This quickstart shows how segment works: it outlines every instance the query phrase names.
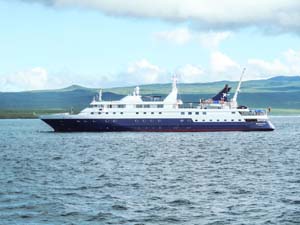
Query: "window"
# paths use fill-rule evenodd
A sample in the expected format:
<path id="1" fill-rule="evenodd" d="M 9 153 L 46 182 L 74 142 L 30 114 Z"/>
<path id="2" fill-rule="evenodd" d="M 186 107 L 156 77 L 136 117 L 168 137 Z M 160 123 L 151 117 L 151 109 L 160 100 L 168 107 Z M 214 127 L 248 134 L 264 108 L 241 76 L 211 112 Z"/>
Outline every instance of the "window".
<path id="1" fill-rule="evenodd" d="M 235 112 L 232 112 L 232 114 L 235 114 Z"/>
<path id="2" fill-rule="evenodd" d="M 218 122 L 221 120 L 217 119 L 217 123 Z"/>
<path id="3" fill-rule="evenodd" d="M 198 122 L 198 120 L 195 120 L 195 122 Z"/>
<path id="4" fill-rule="evenodd" d="M 192 115 L 192 112 L 188 112 L 188 115 Z"/>
<path id="5" fill-rule="evenodd" d="M 137 107 L 135 108 L 142 108 L 144 106 L 140 104 L 139 104 L 135 106 Z"/>
<path id="6" fill-rule="evenodd" d="M 214 120 L 211 119 L 208 121 L 212 122 Z"/>
<path id="7" fill-rule="evenodd" d="M 98 112 L 99 116 L 101 113 L 102 112 Z"/>
<path id="8" fill-rule="evenodd" d="M 181 115 L 185 115 L 185 112 L 181 112 Z"/>
<path id="9" fill-rule="evenodd" d="M 237 121 L 241 122 L 243 120 L 240 119 Z"/>
<path id="10" fill-rule="evenodd" d="M 143 106 L 145 107 L 143 108 L 150 108 L 150 105 L 148 104 Z"/>
<path id="11" fill-rule="evenodd" d="M 206 122 L 205 121 L 203 118 L 202 122 Z"/>
<path id="12" fill-rule="evenodd" d="M 157 104 L 157 108 L 163 108 L 163 104 L 159 104 L 158 106 Z"/>
<path id="13" fill-rule="evenodd" d="M 107 111 L 106 114 L 109 114 Z"/>
<path id="14" fill-rule="evenodd" d="M 113 114 L 116 114 L 116 112 L 113 112 Z"/>
<path id="15" fill-rule="evenodd" d="M 159 114 L 162 114 L 162 112 L 159 112 Z"/>
<path id="16" fill-rule="evenodd" d="M 227 119 L 224 119 L 224 122 L 227 122 Z"/>
<path id="17" fill-rule="evenodd" d="M 125 105 L 123 104 L 121 104 L 116 107 L 120 108 L 125 108 Z"/>
<path id="18" fill-rule="evenodd" d="M 233 119 L 230 121 L 234 122 L 234 119 Z"/>
<path id="19" fill-rule="evenodd" d="M 154 114 L 154 112 L 151 112 L 151 114 Z"/>
<path id="20" fill-rule="evenodd" d="M 95 112 L 91 112 L 92 116 L 94 113 Z"/>
<path id="21" fill-rule="evenodd" d="M 136 114 L 139 114 L 139 112 L 136 112 Z"/>
<path id="22" fill-rule="evenodd" d="M 123 112 L 120 112 L 120 114 L 123 114 Z"/>
<path id="23" fill-rule="evenodd" d="M 144 114 L 147 114 L 147 112 L 144 112 Z"/>
<path id="24" fill-rule="evenodd" d="M 199 115 L 199 112 L 194 113 L 197 115 Z"/>
<path id="25" fill-rule="evenodd" d="M 206 112 L 201 113 L 204 115 L 205 115 L 208 113 Z"/>

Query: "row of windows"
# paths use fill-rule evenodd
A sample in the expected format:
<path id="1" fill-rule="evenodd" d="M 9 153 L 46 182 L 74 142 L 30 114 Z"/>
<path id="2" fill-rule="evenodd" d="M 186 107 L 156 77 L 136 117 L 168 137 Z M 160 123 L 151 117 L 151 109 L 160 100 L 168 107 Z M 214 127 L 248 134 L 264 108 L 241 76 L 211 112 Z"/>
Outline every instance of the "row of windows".
<path id="1" fill-rule="evenodd" d="M 117 112 L 113 112 L 111 113 L 107 112 L 103 113 L 105 112 L 101 112 L 95 113 L 97 112 L 91 112 L 90 114 L 94 115 L 95 114 L 100 114 L 98 115 L 105 114 L 115 114 L 113 115 L 117 114 Z M 125 114 L 123 112 L 119 112 L 119 114 Z M 143 112 L 143 114 L 147 114 L 147 112 Z M 162 114 L 162 112 L 158 112 L 158 114 Z M 152 112 L 151 112 L 152 115 L 156 113 Z M 139 114 L 139 112 L 136 112 L 136 114 Z M 148 114 L 150 114 L 149 112 Z"/>
<path id="2" fill-rule="evenodd" d="M 154 115 L 152 114 L 156 114 L 154 112 L 148 113 L 150 112 L 142 112 L 144 113 L 140 112 L 136 112 L 136 114 L 141 114 L 139 113 L 144 114 L 149 114 L 147 113 Z M 194 112 L 194 116 L 195 115 L 199 115 L 201 113 L 197 112 Z M 193 113 L 191 112 L 187 112 L 188 115 L 192 115 Z M 181 115 L 185 115 L 186 112 L 181 112 Z M 207 112 L 202 112 L 203 115 L 207 115 Z M 91 112 L 92 116 L 93 114 L 97 114 L 97 113 L 93 112 Z M 116 112 L 112 112 L 112 114 L 117 114 Z M 109 112 L 105 112 L 105 114 L 109 114 Z M 162 112 L 158 112 L 158 114 L 162 114 Z M 98 114 L 102 114 L 102 112 L 97 112 L 99 113 Z M 121 114 L 123 114 L 123 112 L 118 112 Z M 232 112 L 232 114 L 235 114 L 235 112 Z M 103 113 L 104 115 L 104 112 Z"/>
<path id="3" fill-rule="evenodd" d="M 186 122 L 192 122 L 192 120 L 187 120 L 181 119 L 180 121 L 181 123 Z M 148 121 L 152 122 L 156 122 L 160 123 L 162 121 L 160 120 L 152 120 L 152 119 Z M 202 120 L 202 122 L 213 122 L 213 120 L 211 119 L 209 120 Z M 134 122 L 146 122 L 146 120 L 134 120 Z M 105 120 L 106 123 L 110 122 L 110 120 Z M 82 122 L 86 123 L 89 121 L 85 120 Z M 117 122 L 117 120 L 112 120 L 112 122 Z M 82 121 L 78 120 L 76 121 L 79 123 Z M 215 121 L 219 122 L 220 120 L 218 119 Z M 235 120 L 233 119 L 230 121 L 234 122 Z M 237 121 L 241 122 L 242 120 L 240 119 Z M 225 118 L 224 122 L 228 121 Z M 197 120 L 195 120 L 195 122 L 200 122 Z M 93 123 L 97 121 L 93 120 Z"/>
<path id="4" fill-rule="evenodd" d="M 193 112 L 181 112 L 181 115 L 185 115 L 185 113 L 189 114 L 187 115 L 192 115 L 193 113 Z M 194 111 L 194 115 L 198 115 L 201 113 L 199 112 L 195 112 Z M 203 115 L 207 115 L 207 112 L 202 112 Z M 235 112 L 230 112 L 233 114 L 235 114 Z"/>
<path id="5" fill-rule="evenodd" d="M 89 107 L 95 108 L 99 108 L 97 107 L 104 108 L 102 107 L 111 108 L 126 108 L 126 105 L 124 104 L 121 104 L 117 105 L 92 105 Z M 138 104 L 134 106 L 137 108 L 162 108 L 165 106 L 162 104 L 155 105 L 145 104 Z"/>

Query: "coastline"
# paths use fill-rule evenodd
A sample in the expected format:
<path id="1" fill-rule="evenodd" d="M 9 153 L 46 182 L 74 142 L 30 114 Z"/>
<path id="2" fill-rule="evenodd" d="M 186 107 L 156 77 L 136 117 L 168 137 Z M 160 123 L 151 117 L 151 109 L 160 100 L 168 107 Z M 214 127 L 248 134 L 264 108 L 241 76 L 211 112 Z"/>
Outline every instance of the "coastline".
<path id="1" fill-rule="evenodd" d="M 0 110 L 0 119 L 35 119 L 39 118 L 39 115 L 51 114 L 68 112 L 70 110 L 58 109 L 47 109 L 39 110 L 41 109 L 33 110 L 25 109 L 27 110 Z M 278 109 L 274 108 L 269 115 L 272 116 L 300 116 L 300 109 Z M 76 111 L 73 113 L 77 113 L 77 109 Z"/>

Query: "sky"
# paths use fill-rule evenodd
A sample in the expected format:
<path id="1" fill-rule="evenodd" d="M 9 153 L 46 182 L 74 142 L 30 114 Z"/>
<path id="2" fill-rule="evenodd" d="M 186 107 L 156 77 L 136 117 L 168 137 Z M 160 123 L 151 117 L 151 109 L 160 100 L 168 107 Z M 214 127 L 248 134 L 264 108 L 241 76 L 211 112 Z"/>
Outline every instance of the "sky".
<path id="1" fill-rule="evenodd" d="M 300 1 L 296 0 L 184 0 L 28 0 L 0 0 L 0 91 L 19 91 L 62 88 L 74 84 L 90 87 L 100 88 L 170 82 L 173 75 L 177 75 L 181 83 L 207 82 L 225 80 L 238 80 L 243 69 L 246 68 L 244 80 L 265 79 L 279 75 L 291 76 L 300 74 Z"/>

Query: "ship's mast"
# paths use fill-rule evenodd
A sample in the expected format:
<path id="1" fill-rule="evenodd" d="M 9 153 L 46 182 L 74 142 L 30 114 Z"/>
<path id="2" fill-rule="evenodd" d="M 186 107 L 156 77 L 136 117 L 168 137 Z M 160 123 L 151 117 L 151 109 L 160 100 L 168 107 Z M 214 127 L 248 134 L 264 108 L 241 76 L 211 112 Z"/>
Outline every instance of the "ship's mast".
<path id="1" fill-rule="evenodd" d="M 236 90 L 234 95 L 232 99 L 233 106 L 236 107 L 237 107 L 237 98 L 240 91 L 242 81 L 244 73 L 245 73 L 246 69 L 247 68 L 244 68 L 240 77 L 240 79 Z"/>
<path id="2" fill-rule="evenodd" d="M 100 89 L 99 92 L 98 101 L 102 101 L 102 89 Z"/>

